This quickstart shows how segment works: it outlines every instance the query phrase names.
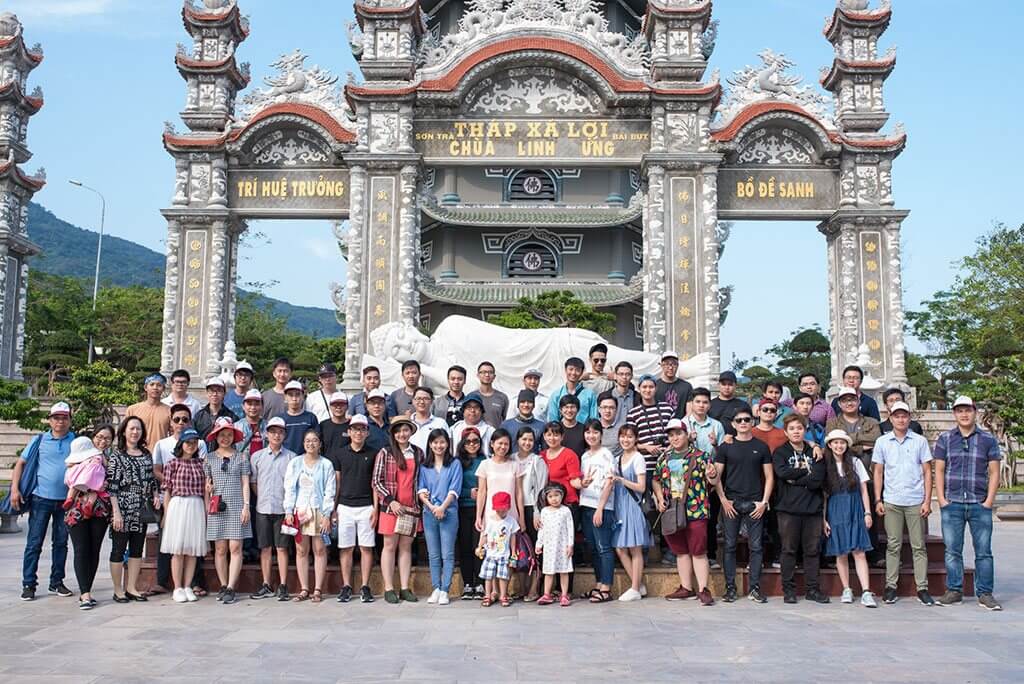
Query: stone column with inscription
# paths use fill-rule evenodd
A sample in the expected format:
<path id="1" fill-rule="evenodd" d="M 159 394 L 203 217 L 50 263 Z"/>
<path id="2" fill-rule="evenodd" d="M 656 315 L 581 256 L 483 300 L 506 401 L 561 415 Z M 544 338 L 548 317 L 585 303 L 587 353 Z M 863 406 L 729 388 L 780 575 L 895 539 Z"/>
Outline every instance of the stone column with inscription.
<path id="1" fill-rule="evenodd" d="M 645 27 L 652 49 L 652 120 L 650 153 L 644 156 L 643 169 L 647 182 L 647 202 L 644 215 L 644 347 L 649 351 L 675 350 L 683 360 L 707 352 L 716 376 L 720 360 L 717 252 L 717 168 L 723 158 L 711 149 L 709 123 L 720 89 L 716 76 L 709 82 L 702 81 L 712 47 L 711 2 L 667 2 L 649 5 L 650 12 Z"/>

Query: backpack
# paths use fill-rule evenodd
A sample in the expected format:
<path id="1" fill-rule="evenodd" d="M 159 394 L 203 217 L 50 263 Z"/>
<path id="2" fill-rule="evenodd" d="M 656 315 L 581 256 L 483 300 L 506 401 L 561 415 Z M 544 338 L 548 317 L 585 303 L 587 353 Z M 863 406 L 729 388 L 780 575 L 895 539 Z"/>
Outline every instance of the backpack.
<path id="1" fill-rule="evenodd" d="M 523 571 L 531 573 L 537 568 L 537 558 L 533 543 L 529 536 L 523 529 L 516 533 L 516 551 L 510 558 L 510 568 L 514 571 Z"/>

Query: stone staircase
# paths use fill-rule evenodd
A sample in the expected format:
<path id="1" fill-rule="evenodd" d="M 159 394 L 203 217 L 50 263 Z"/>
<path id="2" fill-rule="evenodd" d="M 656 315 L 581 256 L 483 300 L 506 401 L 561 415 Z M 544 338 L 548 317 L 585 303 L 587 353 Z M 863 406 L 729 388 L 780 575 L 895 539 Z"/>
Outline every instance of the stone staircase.
<path id="1" fill-rule="evenodd" d="M 15 423 L 6 421 L 0 421 L 0 483 L 6 483 L 10 481 L 16 458 L 19 451 L 25 447 L 36 433 L 24 430 Z"/>

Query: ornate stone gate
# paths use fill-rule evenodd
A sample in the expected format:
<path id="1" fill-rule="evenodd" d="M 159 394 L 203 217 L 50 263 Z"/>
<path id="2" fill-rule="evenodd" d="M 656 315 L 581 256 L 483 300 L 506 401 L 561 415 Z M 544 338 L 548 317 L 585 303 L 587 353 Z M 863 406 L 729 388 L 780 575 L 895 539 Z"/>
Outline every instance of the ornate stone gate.
<path id="1" fill-rule="evenodd" d="M 685 357 L 707 354 L 712 368 L 719 366 L 718 222 L 727 219 L 814 220 L 827 239 L 834 387 L 846 362 L 859 361 L 878 382 L 905 385 L 899 231 L 907 212 L 894 208 L 891 169 L 907 138 L 899 127 L 886 134 L 883 83 L 895 65 L 894 53 L 879 54 L 878 41 L 891 19 L 888 2 L 873 10 L 865 0 L 840 0 L 823 30 L 836 55 L 818 87 L 803 84 L 783 55 L 765 49 L 758 65 L 740 70 L 723 86 L 717 72 L 706 75 L 717 32 L 709 0 L 603 3 L 587 0 L 357 0 L 349 38 L 364 78 L 339 86 L 335 77 L 292 52 L 274 65 L 281 72 L 236 105 L 236 96 L 249 82 L 248 66 L 235 63 L 235 50 L 250 32 L 234 0 L 185 1 L 183 17 L 194 46 L 178 48 L 177 65 L 189 87 L 183 119 L 190 132 L 165 131 L 164 144 L 176 160 L 177 182 L 172 207 L 164 211 L 169 225 L 163 368 L 186 367 L 197 377 L 216 372 L 233 331 L 237 243 L 247 218 L 312 217 L 348 220 L 337 236 L 349 263 L 347 282 L 334 290 L 347 335 L 346 380 L 355 381 L 372 329 L 395 321 L 430 327 L 451 312 L 486 314 L 519 296 L 564 287 L 615 313 L 621 335 L 636 321 L 636 345 L 656 352 L 671 347 Z"/>

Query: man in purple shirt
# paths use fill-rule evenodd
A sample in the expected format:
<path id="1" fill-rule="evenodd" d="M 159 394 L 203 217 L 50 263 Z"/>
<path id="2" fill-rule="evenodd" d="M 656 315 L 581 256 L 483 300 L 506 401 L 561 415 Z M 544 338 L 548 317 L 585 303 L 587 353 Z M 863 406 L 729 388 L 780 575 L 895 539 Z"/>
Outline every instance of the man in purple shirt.
<path id="1" fill-rule="evenodd" d="M 814 402 L 808 417 L 809 421 L 817 424 L 823 428 L 827 421 L 837 415 L 832 407 L 820 394 L 820 381 L 816 374 L 809 372 L 803 372 L 798 379 L 799 391 L 808 395 L 813 398 Z M 780 401 L 783 405 L 794 409 L 794 398 L 787 398 Z"/>
<path id="2" fill-rule="evenodd" d="M 999 482 L 1000 455 L 998 442 L 993 435 L 978 428 L 976 424 L 976 407 L 971 397 L 959 396 L 952 406 L 957 426 L 938 436 L 934 448 L 936 490 L 941 514 L 947 576 L 947 590 L 939 600 L 942 605 L 962 604 L 963 560 L 962 555 L 965 529 L 969 524 L 975 555 L 975 585 L 979 605 L 989 610 L 1001 610 L 1001 605 L 993 598 L 994 564 L 991 547 L 992 511 Z"/>

